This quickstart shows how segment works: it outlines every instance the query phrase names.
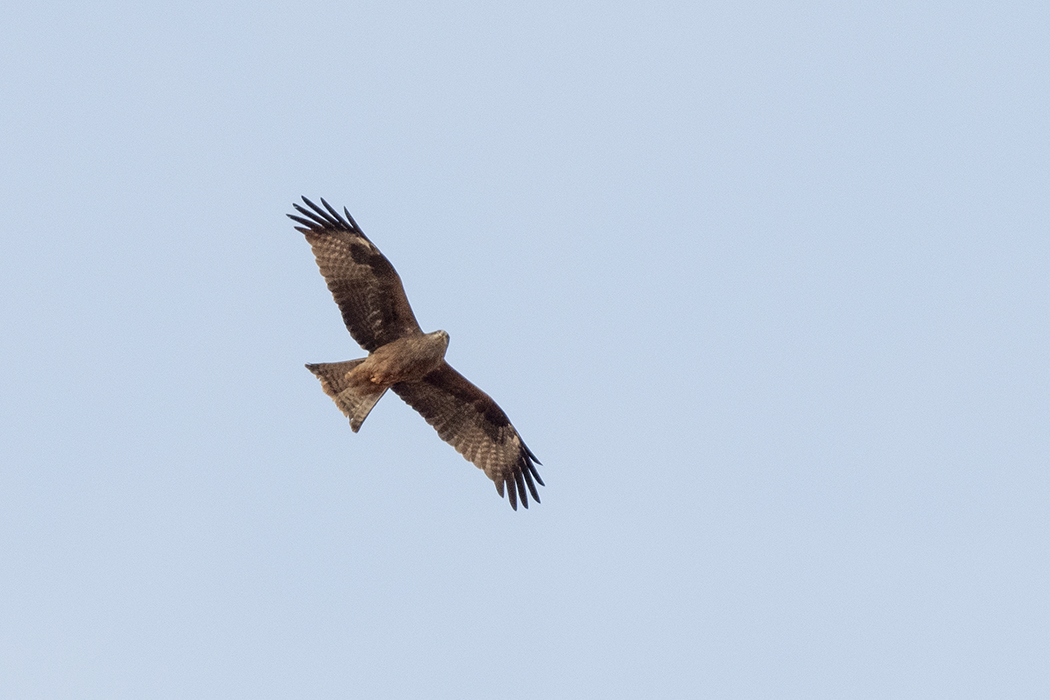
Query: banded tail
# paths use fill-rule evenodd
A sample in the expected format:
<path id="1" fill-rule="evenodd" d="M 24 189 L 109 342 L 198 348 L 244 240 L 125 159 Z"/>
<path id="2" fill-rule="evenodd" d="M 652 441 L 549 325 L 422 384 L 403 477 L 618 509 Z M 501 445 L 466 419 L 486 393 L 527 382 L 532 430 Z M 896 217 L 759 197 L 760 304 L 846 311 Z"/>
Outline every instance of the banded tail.
<path id="1" fill-rule="evenodd" d="M 374 406 L 386 392 L 386 389 L 376 393 L 362 395 L 350 388 L 345 375 L 367 358 L 334 363 L 306 364 L 306 368 L 319 378 L 324 391 L 348 418 L 353 432 L 357 432 Z"/>

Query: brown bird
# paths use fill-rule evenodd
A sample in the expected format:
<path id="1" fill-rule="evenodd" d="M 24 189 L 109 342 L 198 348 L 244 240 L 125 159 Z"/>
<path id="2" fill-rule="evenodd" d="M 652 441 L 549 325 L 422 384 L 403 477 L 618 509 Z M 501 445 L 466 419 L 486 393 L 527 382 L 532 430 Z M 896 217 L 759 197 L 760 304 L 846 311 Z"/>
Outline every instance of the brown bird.
<path id="1" fill-rule="evenodd" d="M 305 365 L 320 379 L 323 389 L 349 419 L 352 431 L 357 432 L 372 409 L 389 387 L 424 418 L 442 438 L 492 479 L 501 498 L 506 490 L 511 505 L 516 511 L 518 496 L 528 509 L 528 493 L 539 503 L 536 483 L 544 485 L 535 467 L 539 462 L 494 400 L 451 367 L 444 359 L 450 336 L 442 330 L 424 334 L 415 318 L 397 272 L 344 208 L 345 219 L 322 198 L 324 210 L 303 196 L 308 209 L 292 204 L 300 216 L 289 214 L 312 247 L 316 261 L 352 337 L 369 355 L 365 358 L 342 362 Z"/>

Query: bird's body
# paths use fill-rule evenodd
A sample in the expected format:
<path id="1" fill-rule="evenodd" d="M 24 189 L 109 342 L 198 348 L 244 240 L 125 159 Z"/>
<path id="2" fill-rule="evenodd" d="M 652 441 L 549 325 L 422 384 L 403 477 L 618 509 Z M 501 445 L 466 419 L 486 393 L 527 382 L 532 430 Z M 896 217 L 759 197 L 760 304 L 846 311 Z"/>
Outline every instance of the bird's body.
<path id="1" fill-rule="evenodd" d="M 289 214 L 311 245 L 319 267 L 354 339 L 370 354 L 365 358 L 335 363 L 307 364 L 307 368 L 320 379 L 322 387 L 349 419 L 353 432 L 357 432 L 373 407 L 389 388 L 416 410 L 437 430 L 439 436 L 482 470 L 494 481 L 498 492 L 502 497 L 506 485 L 511 505 L 516 509 L 518 495 L 527 509 L 529 492 L 539 503 L 535 482 L 544 485 L 534 466 L 539 463 L 496 403 L 451 367 L 443 360 L 450 338 L 444 330 L 423 334 L 414 316 L 396 271 L 344 209 L 345 219 L 322 199 L 324 210 L 303 197 L 310 210 L 294 204 L 295 209 L 307 218 Z"/>
<path id="2" fill-rule="evenodd" d="M 397 383 L 421 381 L 427 374 L 439 368 L 443 361 L 449 340 L 448 334 L 444 331 L 438 331 L 433 333 L 408 336 L 379 347 L 362 362 L 347 374 L 348 385 L 363 393 L 373 393 L 382 391 Z"/>

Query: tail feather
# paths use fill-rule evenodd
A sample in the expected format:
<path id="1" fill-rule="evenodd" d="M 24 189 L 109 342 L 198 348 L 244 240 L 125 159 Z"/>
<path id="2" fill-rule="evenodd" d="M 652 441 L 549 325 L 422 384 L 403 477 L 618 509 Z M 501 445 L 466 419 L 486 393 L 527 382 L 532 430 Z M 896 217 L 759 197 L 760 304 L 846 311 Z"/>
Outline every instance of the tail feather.
<path id="1" fill-rule="evenodd" d="M 368 394 L 361 394 L 350 387 L 346 377 L 347 373 L 362 362 L 365 358 L 345 362 L 331 363 L 307 364 L 306 367 L 320 379 L 324 391 L 348 418 L 353 432 L 357 432 L 372 409 L 387 390 Z"/>

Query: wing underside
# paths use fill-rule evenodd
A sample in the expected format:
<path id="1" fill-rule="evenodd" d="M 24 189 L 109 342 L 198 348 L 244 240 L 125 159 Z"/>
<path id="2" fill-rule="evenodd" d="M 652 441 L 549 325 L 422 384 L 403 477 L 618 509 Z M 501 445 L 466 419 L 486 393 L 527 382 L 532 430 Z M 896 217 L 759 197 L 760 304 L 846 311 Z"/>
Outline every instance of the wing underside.
<path id="1" fill-rule="evenodd" d="M 344 208 L 345 218 L 322 199 L 323 209 L 304 197 L 309 210 L 297 204 L 293 205 L 302 216 L 288 214 L 290 218 L 300 224 L 296 229 L 304 233 L 313 251 L 319 268 L 340 310 L 344 323 L 356 342 L 369 352 L 398 338 L 422 332 L 415 318 L 397 272 L 374 244 L 368 239 Z"/>
<path id="2" fill-rule="evenodd" d="M 536 502 L 540 502 L 536 484 L 544 485 L 535 467 L 540 462 L 524 443 L 506 415 L 490 397 L 445 362 L 441 367 L 417 382 L 396 384 L 391 387 L 401 398 L 424 417 L 440 436 L 468 460 L 480 468 L 494 481 L 498 493 L 503 497 L 505 491 L 512 506 L 516 509 L 518 497 L 527 509 L 529 493 Z"/>

